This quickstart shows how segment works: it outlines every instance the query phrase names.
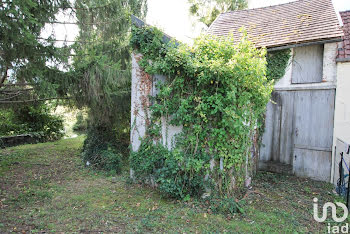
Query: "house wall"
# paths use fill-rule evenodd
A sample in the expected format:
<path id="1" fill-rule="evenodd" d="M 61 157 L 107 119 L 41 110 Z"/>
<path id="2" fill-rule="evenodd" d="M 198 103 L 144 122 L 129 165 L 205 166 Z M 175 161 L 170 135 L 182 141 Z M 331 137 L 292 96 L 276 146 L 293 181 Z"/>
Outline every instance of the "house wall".
<path id="1" fill-rule="evenodd" d="M 337 62 L 337 88 L 336 95 L 335 114 L 334 118 L 333 151 L 333 166 L 332 180 L 335 184 L 339 176 L 338 170 L 338 166 L 340 159 L 340 153 L 345 151 L 345 147 L 346 149 L 350 143 L 350 61 L 348 62 Z M 350 163 L 350 159 L 349 155 L 345 153 L 344 156 L 345 161 L 349 164 Z M 337 146 L 337 151 L 335 147 L 335 146 Z"/>
<path id="2" fill-rule="evenodd" d="M 133 151 L 137 151 L 139 148 L 141 143 L 141 139 L 146 135 L 146 129 L 149 124 L 150 118 L 149 107 L 151 104 L 148 96 L 154 96 L 159 92 L 156 88 L 157 82 L 161 82 L 167 79 L 163 76 L 159 75 L 151 76 L 142 71 L 138 63 L 138 61 L 142 58 L 142 54 L 132 54 L 132 77 L 131 100 L 131 127 L 130 138 L 131 146 Z M 162 118 L 162 142 L 168 149 L 172 149 L 174 145 L 174 138 L 176 134 L 181 133 L 182 127 L 169 125 L 165 119 L 166 118 Z"/>
<path id="3" fill-rule="evenodd" d="M 328 43 L 324 45 L 323 55 L 322 76 L 319 83 L 312 83 L 292 84 L 293 73 L 298 71 L 294 70 L 296 61 L 292 54 L 301 53 L 308 57 L 306 51 L 311 47 L 299 47 L 291 51 L 291 58 L 285 74 L 276 84 L 271 100 L 267 107 L 265 126 L 266 126 L 261 145 L 259 168 L 265 170 L 270 170 L 272 167 L 268 164 L 275 163 L 281 164 L 278 167 L 289 168 L 285 165 L 289 165 L 291 172 L 299 176 L 308 177 L 318 180 L 330 181 L 331 177 L 333 126 L 333 121 L 334 105 L 336 82 L 336 63 L 335 63 L 337 43 Z M 302 69 L 307 69 L 313 66 L 315 58 L 310 57 L 305 64 L 309 64 Z"/>
<path id="4" fill-rule="evenodd" d="M 327 111 L 327 108 L 331 108 L 334 103 L 334 96 L 336 76 L 336 66 L 335 62 L 336 50 L 336 43 L 331 43 L 324 46 L 323 65 L 323 82 L 319 83 L 299 84 L 292 84 L 292 72 L 293 58 L 291 58 L 285 74 L 276 84 L 273 99 L 277 102 L 268 104 L 267 109 L 266 124 L 267 128 L 263 136 L 262 147 L 260 151 L 260 161 L 263 162 L 275 160 L 292 166 L 293 173 L 299 176 L 309 177 L 320 180 L 330 181 L 331 173 L 331 153 L 322 153 L 322 149 L 314 147 L 312 150 L 318 152 L 306 153 L 307 149 L 299 148 L 298 158 L 294 155 L 295 149 L 295 135 L 294 126 L 296 121 L 293 118 L 299 117 L 295 115 L 295 102 L 298 101 L 300 108 L 299 113 L 304 113 L 311 114 L 315 111 L 324 111 L 329 114 L 320 122 L 328 128 L 330 123 L 333 130 L 333 111 Z M 132 150 L 137 151 L 141 143 L 141 139 L 145 136 L 150 117 L 148 112 L 149 102 L 149 95 L 156 95 L 155 83 L 166 78 L 162 76 L 150 76 L 144 73 L 139 67 L 138 62 L 141 58 L 141 54 L 132 54 L 132 77 L 131 122 L 131 134 L 130 138 L 131 142 Z M 163 143 L 168 149 L 172 148 L 174 141 L 174 136 L 181 131 L 181 127 L 170 126 L 163 118 L 162 125 L 162 137 Z M 311 124 L 310 132 L 314 135 L 308 138 L 317 140 L 318 133 L 323 134 L 324 127 Z M 273 151 L 279 151 L 278 158 L 273 158 Z M 312 117 L 305 120 L 313 122 L 312 118 L 318 115 L 304 115 Z M 286 130 L 276 135 L 277 128 Z M 331 137 L 330 149 L 332 144 L 332 135 Z M 311 132 L 316 129 L 319 132 Z M 329 121 L 329 124 L 322 122 Z M 275 113 L 281 113 L 277 116 Z"/>
<path id="5" fill-rule="evenodd" d="M 136 54 L 132 53 L 132 76 L 131 99 L 131 121 L 130 140 L 131 146 L 133 151 L 137 151 L 139 148 L 141 143 L 141 139 L 145 136 L 146 132 L 147 112 L 146 106 L 142 106 L 144 104 L 146 105 L 145 100 L 151 93 L 150 89 L 152 89 L 152 83 L 145 81 L 146 77 L 142 78 L 142 72 L 139 66 L 137 61 L 138 61 L 142 58 L 142 54 Z"/>

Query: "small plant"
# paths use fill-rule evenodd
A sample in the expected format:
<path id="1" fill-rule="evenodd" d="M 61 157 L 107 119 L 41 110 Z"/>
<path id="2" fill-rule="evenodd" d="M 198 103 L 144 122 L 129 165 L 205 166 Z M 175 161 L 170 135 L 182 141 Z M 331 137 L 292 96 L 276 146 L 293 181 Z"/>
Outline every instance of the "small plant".
<path id="1" fill-rule="evenodd" d="M 243 202 L 240 202 L 233 197 L 227 197 L 221 198 L 209 197 L 207 200 L 206 198 L 204 204 L 207 204 L 207 207 L 214 213 L 218 213 L 227 215 L 228 214 L 232 215 L 236 213 L 244 213 L 244 210 L 242 205 L 241 203 Z"/>
<path id="2" fill-rule="evenodd" d="M 267 66 L 266 75 L 268 80 L 274 80 L 276 81 L 283 77 L 289 61 L 291 56 L 291 51 L 290 49 L 286 49 L 284 50 L 280 50 L 268 52 L 266 58 L 267 62 Z"/>

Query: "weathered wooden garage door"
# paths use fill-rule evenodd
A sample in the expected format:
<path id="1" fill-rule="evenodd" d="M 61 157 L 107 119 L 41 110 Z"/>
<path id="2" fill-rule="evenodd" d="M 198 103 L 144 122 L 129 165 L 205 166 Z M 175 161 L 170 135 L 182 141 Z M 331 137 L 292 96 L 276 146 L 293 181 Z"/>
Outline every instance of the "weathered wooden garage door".
<path id="1" fill-rule="evenodd" d="M 266 129 L 263 137 L 262 146 L 260 150 L 260 167 L 263 169 L 288 172 L 292 172 L 299 176 L 303 176 L 325 181 L 330 180 L 331 156 L 331 152 L 333 132 L 334 100 L 335 94 L 335 89 L 330 89 L 326 90 L 311 90 L 289 91 L 275 91 L 272 96 L 272 102 L 268 104 L 266 116 Z"/>

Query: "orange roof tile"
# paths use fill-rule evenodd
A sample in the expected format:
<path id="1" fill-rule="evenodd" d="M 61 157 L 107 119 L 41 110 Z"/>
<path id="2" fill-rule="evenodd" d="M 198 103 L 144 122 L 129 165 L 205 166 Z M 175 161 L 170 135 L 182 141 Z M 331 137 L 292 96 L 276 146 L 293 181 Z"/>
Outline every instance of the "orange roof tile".
<path id="1" fill-rule="evenodd" d="M 350 10 L 348 11 L 340 12 L 340 16 L 341 16 L 343 22 L 343 26 L 342 28 L 344 32 L 343 40 L 342 42 L 338 44 L 338 54 L 337 59 L 338 61 L 345 60 L 349 60 L 350 62 Z"/>

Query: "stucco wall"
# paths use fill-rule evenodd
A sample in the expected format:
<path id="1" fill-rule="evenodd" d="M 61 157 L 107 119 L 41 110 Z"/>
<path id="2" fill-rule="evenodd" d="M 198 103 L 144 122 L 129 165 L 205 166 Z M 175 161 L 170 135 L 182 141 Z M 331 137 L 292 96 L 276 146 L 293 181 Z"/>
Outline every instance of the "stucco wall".
<path id="1" fill-rule="evenodd" d="M 350 144 L 350 62 L 339 62 L 337 65 L 337 86 L 336 95 L 335 114 L 334 118 L 333 151 L 333 170 L 332 177 L 335 184 L 338 178 L 338 174 L 337 172 L 338 168 L 338 164 L 340 160 L 340 156 L 339 153 L 344 150 L 347 144 Z M 350 162 L 350 158 L 348 155 L 344 155 L 348 164 Z M 337 139 L 342 141 L 346 144 L 337 144 Z M 337 153 L 335 157 L 335 146 L 338 145 Z"/>
<path id="2" fill-rule="evenodd" d="M 146 130 L 147 114 L 148 116 L 147 109 L 147 103 L 148 97 L 151 93 L 152 85 L 152 81 L 148 82 L 144 82 L 147 77 L 142 78 L 142 71 L 139 66 L 137 61 L 138 61 L 142 58 L 142 54 L 132 54 L 132 76 L 131 99 L 131 125 L 130 140 L 131 146 L 133 151 L 137 151 L 141 143 L 141 138 L 145 137 Z"/>
<path id="3" fill-rule="evenodd" d="M 138 61 L 142 58 L 142 54 L 132 54 L 132 77 L 131 100 L 131 127 L 130 140 L 133 151 L 137 151 L 141 143 L 141 139 L 145 136 L 147 127 L 149 123 L 150 119 L 149 107 L 151 104 L 148 96 L 155 96 L 157 93 L 156 84 L 165 80 L 166 78 L 160 75 L 151 76 L 142 71 L 142 70 L 139 66 Z M 174 126 L 168 124 L 164 116 L 162 119 L 162 141 L 163 145 L 169 149 L 173 148 L 174 144 L 174 138 L 176 134 L 181 133 L 182 127 Z"/>
<path id="4" fill-rule="evenodd" d="M 336 97 L 335 114 L 334 121 L 335 119 L 334 134 L 334 144 L 337 138 L 339 138 L 350 143 L 350 62 L 337 63 L 337 86 Z"/>
<path id="5" fill-rule="evenodd" d="M 315 89 L 327 89 L 336 87 L 336 77 L 337 71 L 336 64 L 335 60 L 336 56 L 337 43 L 324 43 L 323 64 L 323 73 L 322 78 L 323 82 L 319 83 L 299 84 L 292 84 L 292 69 L 294 61 L 292 56 L 291 57 L 288 67 L 286 68 L 286 72 L 284 76 L 277 82 L 274 89 L 279 91 L 286 90 L 292 90 Z M 294 53 L 294 49 L 291 49 L 291 55 Z"/>

